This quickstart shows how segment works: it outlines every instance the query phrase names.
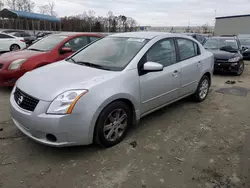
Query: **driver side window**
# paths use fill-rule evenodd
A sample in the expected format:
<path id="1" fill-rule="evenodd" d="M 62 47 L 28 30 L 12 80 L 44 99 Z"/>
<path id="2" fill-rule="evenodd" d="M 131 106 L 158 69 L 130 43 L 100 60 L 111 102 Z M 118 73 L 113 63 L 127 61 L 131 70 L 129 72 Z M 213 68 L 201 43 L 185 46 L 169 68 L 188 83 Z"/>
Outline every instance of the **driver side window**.
<path id="1" fill-rule="evenodd" d="M 80 36 L 82 37 L 78 37 L 71 39 L 65 43 L 62 47 L 67 47 L 71 48 L 73 52 L 80 50 L 81 48 L 88 44 L 88 38 L 85 36 Z"/>
<path id="2" fill-rule="evenodd" d="M 146 54 L 146 61 L 150 61 L 159 63 L 163 65 L 163 67 L 166 67 L 176 63 L 176 53 L 174 41 L 173 39 L 165 39 L 167 40 L 162 40 L 153 45 L 150 49 Z"/>

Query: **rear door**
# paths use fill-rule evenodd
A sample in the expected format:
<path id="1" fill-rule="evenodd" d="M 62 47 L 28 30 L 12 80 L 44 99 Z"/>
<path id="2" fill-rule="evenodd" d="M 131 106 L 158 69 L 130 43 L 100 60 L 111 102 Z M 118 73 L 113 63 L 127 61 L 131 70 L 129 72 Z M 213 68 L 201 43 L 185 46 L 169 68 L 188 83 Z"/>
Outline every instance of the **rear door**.
<path id="1" fill-rule="evenodd" d="M 183 38 L 177 38 L 176 41 L 178 48 L 179 59 L 181 67 L 181 83 L 180 96 L 184 96 L 192 93 L 196 90 L 199 80 L 201 77 L 202 61 L 202 57 L 200 53 L 199 47 L 197 43 L 189 39 Z"/>

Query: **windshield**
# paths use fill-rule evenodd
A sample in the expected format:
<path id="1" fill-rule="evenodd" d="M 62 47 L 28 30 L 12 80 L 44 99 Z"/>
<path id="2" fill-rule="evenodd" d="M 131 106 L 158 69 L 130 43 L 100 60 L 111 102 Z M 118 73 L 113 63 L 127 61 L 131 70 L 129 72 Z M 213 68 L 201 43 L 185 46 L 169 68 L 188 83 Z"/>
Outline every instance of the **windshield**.
<path id="1" fill-rule="evenodd" d="M 239 39 L 242 46 L 243 45 L 250 46 L 250 38 L 243 38 L 245 39 L 241 38 L 243 39 Z"/>
<path id="2" fill-rule="evenodd" d="M 132 59 L 148 41 L 147 39 L 134 38 L 108 37 L 97 41 L 94 43 L 90 45 L 78 53 L 71 57 L 71 61 L 75 63 L 82 64 L 89 66 L 111 70 L 123 70 Z"/>
<path id="3" fill-rule="evenodd" d="M 204 48 L 209 49 L 220 49 L 221 47 L 230 46 L 234 49 L 238 49 L 237 41 L 234 39 L 217 38 L 215 38 L 217 39 L 213 38 L 210 38 L 209 40 L 208 38 L 204 45 Z"/>
<path id="4" fill-rule="evenodd" d="M 56 47 L 58 44 L 68 37 L 69 36 L 55 35 L 51 35 L 53 36 L 49 36 L 40 40 L 33 44 L 30 47 L 26 48 L 30 50 L 43 51 L 49 51 Z"/>

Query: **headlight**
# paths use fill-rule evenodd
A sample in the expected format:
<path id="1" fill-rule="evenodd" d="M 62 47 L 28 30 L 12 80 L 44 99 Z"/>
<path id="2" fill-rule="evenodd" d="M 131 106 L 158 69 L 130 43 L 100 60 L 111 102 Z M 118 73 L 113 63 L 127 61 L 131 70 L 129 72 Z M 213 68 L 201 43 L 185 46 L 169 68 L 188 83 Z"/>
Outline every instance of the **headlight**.
<path id="1" fill-rule="evenodd" d="M 18 59 L 16 60 L 15 60 L 9 65 L 8 70 L 15 70 L 20 68 L 22 64 L 27 60 L 25 59 Z"/>
<path id="2" fill-rule="evenodd" d="M 47 111 L 48 114 L 70 114 L 72 111 L 76 103 L 80 98 L 82 96 L 88 92 L 88 90 L 69 90 L 71 91 L 67 91 L 61 94 L 54 99 L 50 105 Z"/>
<path id="3" fill-rule="evenodd" d="M 237 62 L 242 58 L 238 56 L 236 57 L 231 58 L 227 61 L 230 62 Z"/>

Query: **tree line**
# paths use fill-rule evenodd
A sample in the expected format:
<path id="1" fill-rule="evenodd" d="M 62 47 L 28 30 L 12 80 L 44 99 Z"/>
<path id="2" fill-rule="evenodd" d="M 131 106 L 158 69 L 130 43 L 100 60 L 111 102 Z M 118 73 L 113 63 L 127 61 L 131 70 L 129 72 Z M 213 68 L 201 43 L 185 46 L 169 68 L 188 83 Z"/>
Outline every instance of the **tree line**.
<path id="1" fill-rule="evenodd" d="M 89 11 L 85 11 L 81 14 L 72 16 L 61 17 L 61 25 L 56 25 L 52 23 L 40 21 L 35 24 L 30 22 L 32 20 L 23 19 L 19 19 L 17 24 L 17 20 L 11 20 L 6 25 L 6 21 L 1 21 L 0 27 L 3 25 L 5 29 L 7 28 L 18 29 L 15 27 L 19 27 L 19 29 L 26 29 L 30 30 L 32 28 L 38 30 L 57 30 L 61 29 L 62 31 L 89 32 L 124 32 L 133 31 L 137 29 L 137 22 L 133 18 L 122 15 L 114 15 L 113 12 L 109 11 L 106 16 L 98 16 L 94 11 L 90 10 Z M 44 5 L 36 7 L 34 0 L 0 0 L 0 10 L 7 8 L 15 10 L 30 12 L 34 12 L 36 8 L 38 13 L 44 14 L 52 16 L 58 16 L 55 10 L 56 4 L 52 1 L 50 1 Z"/>

